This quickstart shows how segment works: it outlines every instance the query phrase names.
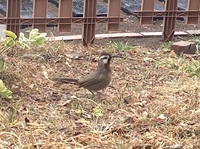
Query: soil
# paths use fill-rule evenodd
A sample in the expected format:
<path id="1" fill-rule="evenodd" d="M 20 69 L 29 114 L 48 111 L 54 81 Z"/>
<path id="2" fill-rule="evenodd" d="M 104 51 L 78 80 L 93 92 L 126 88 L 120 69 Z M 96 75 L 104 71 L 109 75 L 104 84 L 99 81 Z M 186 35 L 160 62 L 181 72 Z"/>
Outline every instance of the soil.
<path id="1" fill-rule="evenodd" d="M 112 81 L 109 87 L 93 96 L 90 92 L 73 84 L 61 84 L 50 80 L 49 77 L 55 77 L 59 76 L 71 78 L 79 78 L 93 71 L 98 66 L 96 61 L 100 51 L 106 50 L 100 46 L 90 47 L 86 48 L 78 44 L 53 41 L 39 47 L 32 46 L 29 50 L 16 47 L 11 50 L 6 52 L 4 56 L 6 67 L 4 71 L 0 73 L 0 77 L 6 85 L 13 93 L 13 99 L 0 99 L 0 140 L 4 140 L 0 144 L 2 148 L 46 148 L 53 149 L 80 148 L 97 149 L 101 148 L 110 149 L 123 148 L 127 149 L 132 148 L 178 148 L 199 148 L 200 126 L 199 118 L 200 108 L 200 85 L 199 62 L 188 58 L 178 58 L 164 50 L 155 50 L 138 47 L 123 51 L 115 49 L 108 45 L 106 49 L 113 55 L 120 56 L 113 59 L 111 63 L 112 73 Z M 75 57 L 80 54 L 79 59 Z"/>
<path id="2" fill-rule="evenodd" d="M 200 84 L 199 61 L 200 57 L 198 54 L 194 57 L 178 57 L 167 49 L 156 50 L 163 44 L 162 37 L 150 37 L 148 38 L 112 38 L 100 40 L 95 40 L 95 45 L 88 47 L 82 47 L 80 39 L 72 42 L 54 41 L 47 41 L 44 45 L 38 46 L 30 45 L 30 49 L 23 49 L 18 45 L 7 50 L 3 55 L 5 63 L 5 69 L 0 73 L 0 77 L 8 88 L 13 92 L 13 99 L 0 99 L 0 144 L 0 148 L 45 148 L 54 149 L 79 148 L 96 149 L 103 148 L 108 149 L 124 148 L 128 149 L 135 148 L 163 148 L 167 149 L 184 148 L 200 148 L 200 117 Z M 79 78 L 93 71 L 97 66 L 97 62 L 99 54 L 103 49 L 118 57 L 112 59 L 111 63 L 112 73 L 112 81 L 109 87 L 93 96 L 90 92 L 73 84 L 61 84 L 48 79 L 51 77 L 55 77 L 59 76 L 71 78 Z M 127 16 L 122 13 L 125 18 L 125 22 L 121 24 L 120 32 L 162 31 L 162 21 L 155 21 L 153 26 L 140 26 L 138 19 L 134 16 Z M 126 42 L 139 47 L 133 47 L 126 51 L 118 50 L 112 47 L 111 41 L 121 41 Z M 56 32 L 55 28 L 49 28 L 49 33 L 52 32 L 57 35 L 81 34 L 81 25 L 74 24 L 72 28 L 72 33 L 62 34 Z M 186 26 L 182 21 L 177 21 L 176 29 L 181 31 L 189 29 L 200 29 L 200 25 L 192 26 Z M 105 33 L 105 25 L 97 25 L 96 33 Z M 189 38 L 176 36 L 174 40 L 181 40 Z M 2 44 L 0 48 L 5 48 Z"/>

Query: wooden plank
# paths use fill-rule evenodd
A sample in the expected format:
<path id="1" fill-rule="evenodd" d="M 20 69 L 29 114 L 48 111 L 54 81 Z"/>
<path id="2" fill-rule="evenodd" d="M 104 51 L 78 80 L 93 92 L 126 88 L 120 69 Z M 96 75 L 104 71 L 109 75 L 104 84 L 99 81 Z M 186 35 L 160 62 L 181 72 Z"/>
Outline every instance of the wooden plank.
<path id="1" fill-rule="evenodd" d="M 184 32 L 186 32 L 191 35 L 198 35 L 199 34 L 200 36 L 200 30 L 187 30 Z"/>
<path id="2" fill-rule="evenodd" d="M 161 36 L 162 34 L 162 32 L 140 32 L 142 35 L 147 36 Z"/>
<path id="3" fill-rule="evenodd" d="M 99 39 L 110 38 L 116 38 L 131 37 L 143 37 L 143 35 L 139 33 L 111 33 L 109 34 L 97 34 L 95 35 L 95 39 Z"/>
<path id="4" fill-rule="evenodd" d="M 130 37 L 128 38 L 133 37 L 145 37 L 158 36 L 162 36 L 162 32 L 141 32 L 139 33 L 117 33 L 101 34 L 97 34 L 95 35 L 95 39 L 113 38 L 125 38 Z M 46 39 L 51 41 L 54 40 L 78 40 L 82 39 L 82 35 L 73 35 L 69 36 L 63 36 L 51 37 L 47 37 Z M 200 34 L 200 30 L 189 30 L 185 31 L 177 31 L 173 34 L 176 35 L 178 35 L 179 36 L 195 34 L 195 35 Z"/>

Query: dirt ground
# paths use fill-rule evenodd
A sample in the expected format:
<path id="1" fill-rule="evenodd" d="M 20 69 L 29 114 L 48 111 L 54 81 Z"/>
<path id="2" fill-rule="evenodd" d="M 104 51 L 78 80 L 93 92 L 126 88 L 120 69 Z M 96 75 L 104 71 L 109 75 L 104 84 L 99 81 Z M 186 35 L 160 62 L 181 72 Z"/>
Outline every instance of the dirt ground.
<path id="1" fill-rule="evenodd" d="M 152 25 L 141 26 L 139 22 L 139 18 L 138 18 L 134 15 L 126 15 L 122 10 L 120 15 L 124 18 L 124 22 L 120 24 L 120 27 L 119 32 L 125 33 L 133 32 L 131 33 L 148 32 L 162 32 L 163 25 L 163 21 L 161 20 L 154 21 Z M 132 45 L 139 46 L 143 46 L 149 48 L 158 49 L 163 43 L 163 39 L 160 35 L 156 37 L 135 38 L 111 38 L 107 39 L 95 40 L 95 44 L 98 45 L 103 46 L 110 43 L 110 42 L 117 41 L 121 41 L 128 42 Z M 49 33 L 49 36 L 53 36 L 66 35 L 78 35 L 82 34 L 82 25 L 80 24 L 72 24 L 72 31 L 69 33 L 58 33 L 56 27 L 51 27 L 47 29 L 47 33 Z M 196 25 L 186 25 L 185 22 L 186 19 L 184 17 L 184 21 L 177 20 L 175 31 L 195 30 L 199 30 L 200 28 L 200 22 Z M 94 31 L 98 34 L 104 33 L 108 33 L 106 30 L 106 25 L 104 24 L 97 24 L 96 27 L 96 31 Z M 58 14 L 58 8 L 54 5 L 50 3 L 48 3 L 48 12 L 50 12 L 55 16 L 59 15 Z M 175 36 L 173 41 L 186 40 L 191 38 L 187 36 Z M 81 43 L 81 40 L 76 40 L 78 41 L 74 41 L 74 43 Z M 164 6 L 164 3 L 162 3 L 158 1 L 155 2 L 158 3 Z M 106 3 L 102 0 L 99 0 L 100 3 Z M 0 17 L 4 17 L 1 14 Z"/>
<path id="2" fill-rule="evenodd" d="M 120 148 L 124 149 L 145 148 L 149 149 L 154 148 L 176 149 L 179 148 L 200 148 L 200 124 L 199 119 L 200 105 L 199 101 L 200 95 L 200 82 L 198 69 L 193 73 L 192 68 L 199 65 L 198 60 L 194 60 L 182 57 L 179 58 L 172 54 L 166 49 L 161 50 L 149 49 L 141 47 L 134 47 L 126 51 L 121 51 L 108 44 L 103 47 L 97 45 L 87 48 L 83 47 L 79 44 L 60 42 L 48 42 L 42 46 L 24 50 L 16 47 L 4 55 L 6 66 L 5 70 L 0 73 L 1 78 L 13 93 L 13 99 L 0 99 L 0 147 L 8 149 L 13 148 L 32 148 L 41 149 L 45 148 L 58 149 L 70 149 L 74 148 L 95 149 L 99 148 L 112 149 Z M 109 51 L 113 55 L 119 55 L 122 58 L 114 58 L 111 63 L 112 71 L 112 79 L 111 86 L 105 90 L 94 96 L 88 91 L 71 84 L 62 84 L 56 83 L 48 79 L 48 77 L 56 76 L 73 77 L 79 78 L 93 71 L 97 65 L 96 61 L 101 50 Z M 81 55 L 80 59 L 74 59 L 72 54 Z M 193 62 L 198 63 L 193 66 Z"/>
<path id="3" fill-rule="evenodd" d="M 90 47 L 83 47 L 80 41 L 49 41 L 43 45 L 38 47 L 33 46 L 29 49 L 22 49 L 18 46 L 14 48 L 2 55 L 5 60 L 5 70 L 0 73 L 0 77 L 6 85 L 13 93 L 13 99 L 0 99 L 0 148 L 10 149 L 14 148 L 27 149 L 119 149 L 200 149 L 200 143 L 200 69 L 199 54 L 195 58 L 182 56 L 178 57 L 165 46 L 162 46 L 163 42 L 161 37 L 151 37 L 147 38 L 122 38 L 95 40 L 95 44 Z M 101 91 L 94 96 L 88 91 L 71 84 L 59 84 L 48 79 L 48 77 L 56 76 L 73 77 L 79 78 L 84 75 L 88 74 L 96 68 L 99 53 L 104 50 L 109 52 L 113 55 L 118 55 L 120 58 L 113 58 L 111 63 L 112 73 L 112 81 L 110 85 L 105 91 Z M 162 31 L 162 22 L 158 21 L 154 22 L 154 26 L 140 26 L 137 18 L 133 16 L 126 16 L 126 22 L 122 24 L 120 32 Z M 129 42 L 132 47 L 128 50 L 123 51 L 114 47 L 112 41 L 118 42 L 119 41 Z M 181 31 L 189 29 L 200 29 L 200 25 L 192 26 L 187 26 L 182 22 L 178 21 L 176 29 Z M 72 34 L 81 34 L 81 26 L 74 25 Z M 100 25 L 97 29 L 97 33 L 105 33 L 105 26 Z M 191 39 L 191 37 L 180 37 L 176 36 L 175 41 L 186 39 Z M 49 31 L 57 35 L 56 30 L 50 27 Z M 73 54 L 82 56 L 79 59 L 74 58 Z"/>

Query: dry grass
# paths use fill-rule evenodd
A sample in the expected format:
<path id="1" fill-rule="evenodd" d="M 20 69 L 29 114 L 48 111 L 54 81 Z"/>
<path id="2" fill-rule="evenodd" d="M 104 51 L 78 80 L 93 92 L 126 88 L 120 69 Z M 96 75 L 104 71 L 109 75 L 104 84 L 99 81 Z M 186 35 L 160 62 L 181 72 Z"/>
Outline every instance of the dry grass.
<path id="1" fill-rule="evenodd" d="M 124 149 L 157 148 L 200 148 L 200 79 L 195 76 L 190 76 L 187 72 L 177 68 L 180 64 L 176 68 L 172 67 L 179 59 L 175 57 L 170 58 L 170 53 L 137 47 L 125 52 L 116 51 L 108 45 L 104 48 L 114 54 L 120 54 L 125 58 L 116 58 L 112 60 L 113 78 L 111 87 L 94 97 L 87 90 L 68 84 L 61 85 L 48 80 L 46 76 L 57 76 L 78 77 L 89 72 L 97 66 L 94 61 L 103 47 L 97 47 L 83 48 L 82 46 L 61 42 L 48 42 L 45 46 L 29 50 L 15 49 L 5 55 L 6 67 L 5 71 L 1 73 L 1 77 L 7 85 L 13 92 L 13 100 L 0 99 L 0 148 L 40 149 L 49 148 L 55 149 L 88 148 Z M 71 53 L 80 53 L 84 56 L 79 60 L 74 60 L 66 56 Z M 191 59 L 185 58 L 184 63 L 190 64 Z M 166 60 L 173 59 L 172 64 Z"/>

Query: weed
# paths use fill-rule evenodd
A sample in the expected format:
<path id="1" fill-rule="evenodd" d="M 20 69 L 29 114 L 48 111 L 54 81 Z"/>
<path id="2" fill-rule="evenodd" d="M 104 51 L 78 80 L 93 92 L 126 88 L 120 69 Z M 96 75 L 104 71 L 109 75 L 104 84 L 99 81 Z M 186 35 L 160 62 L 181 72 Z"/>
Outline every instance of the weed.
<path id="1" fill-rule="evenodd" d="M 192 36 L 192 39 L 189 41 L 195 42 L 197 49 L 197 50 L 200 50 L 200 36 Z M 200 51 L 198 51 L 198 52 L 199 52 Z"/>
<path id="2" fill-rule="evenodd" d="M 200 77 L 200 61 L 192 59 L 193 60 L 190 60 L 186 58 L 183 56 L 181 57 L 177 58 L 179 59 L 174 58 L 170 58 L 162 59 L 161 61 L 157 62 L 157 66 L 165 67 L 170 68 L 176 70 L 180 73 L 186 74 L 190 76 L 195 76 Z"/>
<path id="3" fill-rule="evenodd" d="M 160 49 L 170 49 L 172 44 L 174 43 L 170 41 L 171 42 L 164 42 L 160 47 Z"/>
<path id="4" fill-rule="evenodd" d="M 132 49 L 134 47 L 128 44 L 130 43 L 126 42 L 125 43 L 123 42 L 114 42 L 113 44 L 112 42 L 112 47 L 117 50 L 121 51 L 125 52 L 123 51 L 128 51 Z"/>
<path id="5" fill-rule="evenodd" d="M 17 117 L 17 111 L 14 107 L 10 107 L 9 110 L 8 119 L 9 123 L 14 123 L 16 121 Z"/>

